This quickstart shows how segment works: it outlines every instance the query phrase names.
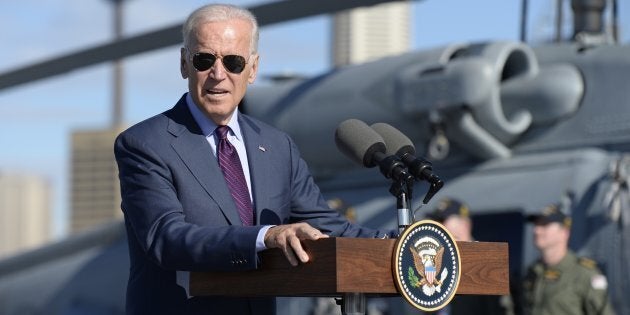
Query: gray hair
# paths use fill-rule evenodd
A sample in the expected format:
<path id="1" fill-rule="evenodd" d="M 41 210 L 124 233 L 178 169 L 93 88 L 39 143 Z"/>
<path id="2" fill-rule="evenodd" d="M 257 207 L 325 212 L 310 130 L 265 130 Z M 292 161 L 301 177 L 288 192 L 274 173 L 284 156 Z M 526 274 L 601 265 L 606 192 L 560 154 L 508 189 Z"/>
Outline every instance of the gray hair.
<path id="1" fill-rule="evenodd" d="M 182 31 L 184 47 L 188 48 L 193 34 L 200 25 L 211 22 L 221 21 L 225 21 L 233 19 L 241 19 L 247 21 L 251 24 L 252 28 L 250 51 L 253 54 L 257 52 L 259 35 L 258 24 L 256 18 L 249 10 L 229 4 L 210 4 L 197 9 L 190 14 L 183 26 Z"/>

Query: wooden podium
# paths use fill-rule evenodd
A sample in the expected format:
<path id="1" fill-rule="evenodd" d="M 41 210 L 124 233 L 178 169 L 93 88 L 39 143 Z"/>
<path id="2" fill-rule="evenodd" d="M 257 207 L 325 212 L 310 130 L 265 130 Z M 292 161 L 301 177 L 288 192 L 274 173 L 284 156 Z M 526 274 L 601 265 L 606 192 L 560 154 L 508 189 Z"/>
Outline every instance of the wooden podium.
<path id="1" fill-rule="evenodd" d="M 305 241 L 303 244 L 311 259 L 308 263 L 292 267 L 283 255 L 280 250 L 274 249 L 261 252 L 261 269 L 242 272 L 192 272 L 190 278 L 190 294 L 196 296 L 212 295 L 223 296 L 317 296 L 340 297 L 350 293 L 384 296 L 398 294 L 392 273 L 392 256 L 395 246 L 396 239 L 336 238 L 328 238 L 315 241 Z M 457 242 L 461 261 L 461 276 L 456 294 L 496 295 L 509 295 L 508 243 L 470 242 Z"/>

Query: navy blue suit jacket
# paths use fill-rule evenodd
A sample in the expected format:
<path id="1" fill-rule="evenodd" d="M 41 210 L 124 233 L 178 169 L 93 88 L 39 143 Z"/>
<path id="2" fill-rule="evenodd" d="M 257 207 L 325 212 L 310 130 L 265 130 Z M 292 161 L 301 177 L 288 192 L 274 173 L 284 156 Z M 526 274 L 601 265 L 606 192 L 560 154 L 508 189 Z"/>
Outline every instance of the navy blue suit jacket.
<path id="1" fill-rule="evenodd" d="M 187 107 L 184 95 L 172 109 L 137 124 L 120 134 L 115 143 L 115 152 L 121 185 L 122 205 L 128 236 L 131 267 L 127 291 L 127 314 L 271 314 L 275 313 L 275 300 L 267 298 L 250 299 L 244 298 L 198 297 L 187 299 L 184 289 L 176 284 L 176 271 L 235 271 L 255 269 L 257 265 L 256 238 L 262 225 L 275 225 L 304 221 L 332 236 L 367 237 L 381 237 L 380 232 L 350 224 L 335 211 L 329 209 L 299 153 L 295 144 L 288 135 L 264 123 L 245 115 L 239 115 L 239 122 L 246 148 L 249 163 L 257 225 L 249 227 L 242 226 L 235 205 L 210 146 Z"/>

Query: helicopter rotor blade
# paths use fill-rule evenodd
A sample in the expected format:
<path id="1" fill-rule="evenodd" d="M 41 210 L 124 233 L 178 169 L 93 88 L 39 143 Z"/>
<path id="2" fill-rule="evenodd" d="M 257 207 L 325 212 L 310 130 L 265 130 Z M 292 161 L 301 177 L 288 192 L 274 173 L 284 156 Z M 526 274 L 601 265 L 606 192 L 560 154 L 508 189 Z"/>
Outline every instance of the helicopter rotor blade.
<path id="1" fill-rule="evenodd" d="M 70 71 L 104 62 L 118 60 L 122 58 L 181 43 L 181 34 L 182 22 L 175 25 L 135 36 L 126 38 L 40 62 L 16 69 L 0 74 L 0 90 L 65 73 Z M 258 5 L 249 8 L 257 18 L 260 27 L 317 15 L 337 12 L 361 6 L 368 6 L 388 2 L 396 2 L 401 0 L 320 0 L 316 1 L 310 0 L 285 0 Z"/>

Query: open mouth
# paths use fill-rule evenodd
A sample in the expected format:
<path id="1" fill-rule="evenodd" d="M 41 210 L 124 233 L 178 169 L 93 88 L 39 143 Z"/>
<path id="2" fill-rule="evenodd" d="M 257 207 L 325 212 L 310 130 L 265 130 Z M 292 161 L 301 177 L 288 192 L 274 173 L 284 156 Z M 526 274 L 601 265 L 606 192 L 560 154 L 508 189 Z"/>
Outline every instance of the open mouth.
<path id="1" fill-rule="evenodd" d="M 214 95 L 218 96 L 228 94 L 228 92 L 224 90 L 216 89 L 207 89 L 205 90 L 207 94 Z"/>

